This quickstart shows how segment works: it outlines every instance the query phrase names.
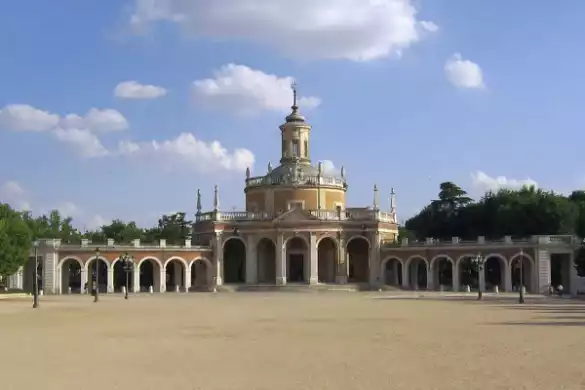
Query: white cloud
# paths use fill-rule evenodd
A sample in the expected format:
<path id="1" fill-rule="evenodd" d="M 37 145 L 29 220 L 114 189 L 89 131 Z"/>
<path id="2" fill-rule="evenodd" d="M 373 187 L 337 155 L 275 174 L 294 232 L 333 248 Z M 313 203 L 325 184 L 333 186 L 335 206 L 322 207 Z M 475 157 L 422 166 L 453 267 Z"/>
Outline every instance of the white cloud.
<path id="1" fill-rule="evenodd" d="M 0 185 L 0 203 L 6 203 L 10 205 L 17 210 L 24 211 L 31 210 L 31 205 L 27 199 L 28 195 L 27 191 L 16 181 L 8 181 Z"/>
<path id="2" fill-rule="evenodd" d="M 331 160 L 321 160 L 323 161 L 319 161 L 323 164 L 323 173 L 328 174 L 339 174 L 340 172 Z"/>
<path id="3" fill-rule="evenodd" d="M 530 178 L 522 179 L 521 180 L 517 179 L 508 178 L 504 176 L 491 177 L 482 171 L 477 171 L 471 174 L 472 184 L 474 188 L 483 192 L 492 191 L 497 191 L 500 189 L 519 189 L 526 186 L 529 187 L 531 186 L 538 187 L 538 183 Z"/>
<path id="4" fill-rule="evenodd" d="M 103 145 L 97 136 L 87 129 L 69 128 L 56 128 L 54 132 L 55 137 L 61 141 L 70 145 L 80 156 L 88 158 L 102 157 L 108 154 L 108 150 Z"/>
<path id="5" fill-rule="evenodd" d="M 141 84 L 136 81 L 125 81 L 127 82 L 122 82 L 117 85 L 114 90 L 114 95 L 119 98 L 128 99 L 154 99 L 165 96 L 167 94 L 167 90 L 165 88 L 158 86 Z"/>
<path id="6" fill-rule="evenodd" d="M 459 88 L 484 88 L 485 86 L 482 70 L 478 64 L 468 60 L 464 60 L 459 53 L 455 53 L 452 57 L 447 60 L 444 68 L 448 79 L 450 83 Z"/>
<path id="7" fill-rule="evenodd" d="M 85 229 L 90 230 L 96 230 L 100 228 L 105 225 L 109 224 L 111 221 L 106 220 L 105 218 L 98 214 L 95 215 L 89 219 L 85 225 Z"/>
<path id="8" fill-rule="evenodd" d="M 323 59 L 343 59 L 361 61 L 373 60 L 397 54 L 420 40 L 422 31 L 437 31 L 437 26 L 430 21 L 418 21 L 415 0 L 274 0 L 270 1 L 250 0 L 200 0 L 196 1 L 174 0 L 135 0 L 134 12 L 130 20 L 131 28 L 142 30 L 153 22 L 166 21 L 180 25 L 192 36 L 219 39 L 242 40 L 263 45 L 277 50 L 288 57 Z"/>
<path id="9" fill-rule="evenodd" d="M 68 114 L 60 121 L 59 126 L 62 128 L 79 128 L 86 129 L 97 132 L 122 131 L 127 129 L 129 126 L 127 119 L 118 111 L 114 109 L 102 109 L 92 108 L 82 117 L 76 114 Z"/>
<path id="10" fill-rule="evenodd" d="M 127 141 L 120 142 L 118 152 L 122 155 L 146 159 L 148 161 L 154 161 L 168 168 L 177 167 L 204 173 L 219 171 L 225 171 L 244 172 L 248 166 L 252 168 L 256 158 L 253 153 L 246 149 L 238 148 L 230 152 L 217 141 L 207 143 L 198 139 L 191 133 L 183 133 L 172 140 L 144 142 L 139 143 Z"/>
<path id="11" fill-rule="evenodd" d="M 40 110 L 29 105 L 23 104 L 11 104 L 0 109 L 0 127 L 6 128 L 11 130 L 20 131 L 45 131 L 49 130 L 57 125 L 59 121 L 59 116 L 46 111 Z"/>
<path id="12" fill-rule="evenodd" d="M 193 96 L 196 101 L 207 106 L 234 112 L 241 115 L 253 115 L 263 111 L 273 111 L 284 112 L 289 111 L 292 104 L 292 95 L 291 85 L 294 80 L 290 77 L 280 77 L 257 70 L 252 69 L 244 65 L 228 64 L 215 71 L 214 78 L 196 80 L 193 84 Z M 316 97 L 306 97 L 300 96 L 298 104 L 304 109 L 316 108 L 322 101 Z"/>

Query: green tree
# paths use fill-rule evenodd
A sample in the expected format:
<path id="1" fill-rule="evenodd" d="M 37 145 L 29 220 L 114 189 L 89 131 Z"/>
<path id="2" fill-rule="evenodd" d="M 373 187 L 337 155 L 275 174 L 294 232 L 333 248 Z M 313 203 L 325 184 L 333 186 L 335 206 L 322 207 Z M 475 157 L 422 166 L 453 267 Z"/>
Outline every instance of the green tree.
<path id="1" fill-rule="evenodd" d="M 8 204 L 0 204 L 0 277 L 4 280 L 11 275 L 18 271 L 19 267 L 24 265 L 28 261 L 28 257 L 32 242 L 32 233 L 23 217 L 21 213 L 14 211 Z"/>
<path id="2" fill-rule="evenodd" d="M 175 245 L 182 244 L 187 236 L 190 232 L 192 221 L 187 220 L 185 219 L 186 213 L 182 212 L 178 212 L 170 215 L 163 215 L 159 220 L 158 227 L 158 231 L 160 234 L 160 238 L 166 239 L 168 244 Z"/>

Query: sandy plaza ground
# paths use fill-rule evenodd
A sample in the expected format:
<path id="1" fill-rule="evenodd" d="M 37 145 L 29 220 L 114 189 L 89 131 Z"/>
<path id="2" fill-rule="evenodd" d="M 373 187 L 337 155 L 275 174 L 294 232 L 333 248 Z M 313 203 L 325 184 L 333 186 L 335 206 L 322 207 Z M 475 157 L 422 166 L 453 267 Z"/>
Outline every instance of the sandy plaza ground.
<path id="1" fill-rule="evenodd" d="M 252 389 L 451 389 L 585 389 L 585 304 L 574 301 L 529 300 L 525 306 L 519 306 L 512 300 L 436 299 L 407 299 L 407 295 L 390 298 L 387 293 L 352 293 L 348 292 L 298 293 L 264 293 L 172 294 L 131 296 L 126 302 L 121 295 L 104 295 L 96 305 L 90 296 L 44 296 L 39 310 L 32 310 L 30 299 L 0 300 L 0 330 L 2 389 L 101 389 L 203 389 L 207 390 Z"/>

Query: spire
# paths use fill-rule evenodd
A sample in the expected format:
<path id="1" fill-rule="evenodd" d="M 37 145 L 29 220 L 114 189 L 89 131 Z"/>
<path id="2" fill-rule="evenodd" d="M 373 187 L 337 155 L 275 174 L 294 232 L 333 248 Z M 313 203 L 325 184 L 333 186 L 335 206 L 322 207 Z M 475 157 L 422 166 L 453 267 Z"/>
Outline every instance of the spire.
<path id="1" fill-rule="evenodd" d="M 379 209 L 378 204 L 379 206 L 379 197 L 377 185 L 375 183 L 374 188 L 374 195 L 373 208 L 374 210 L 378 210 Z"/>
<path id="2" fill-rule="evenodd" d="M 298 110 L 297 101 L 297 85 L 296 81 L 293 80 L 291 84 L 291 88 L 293 92 L 293 104 L 291 107 L 294 113 L 295 112 Z"/>
<path id="3" fill-rule="evenodd" d="M 201 213 L 202 208 L 201 199 L 201 193 L 199 188 L 197 191 L 197 215 L 200 215 Z"/>
<path id="4" fill-rule="evenodd" d="M 395 196 L 396 194 L 393 187 L 391 188 L 390 197 L 390 211 L 391 213 L 395 213 L 396 209 L 396 200 Z"/>
<path id="5" fill-rule="evenodd" d="M 215 185 L 214 188 L 214 211 L 218 211 L 219 209 L 219 200 L 218 185 Z"/>

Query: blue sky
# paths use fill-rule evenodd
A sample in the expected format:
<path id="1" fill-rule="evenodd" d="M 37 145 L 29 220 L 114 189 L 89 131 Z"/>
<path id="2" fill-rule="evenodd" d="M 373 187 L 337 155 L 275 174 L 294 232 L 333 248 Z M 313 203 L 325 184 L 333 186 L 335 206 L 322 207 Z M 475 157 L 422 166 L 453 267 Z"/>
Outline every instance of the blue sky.
<path id="1" fill-rule="evenodd" d="M 452 180 L 476 196 L 487 188 L 512 187 L 534 182 L 543 187 L 565 192 L 584 186 L 585 168 L 579 153 L 583 144 L 585 79 L 578 74 L 585 68 L 585 56 L 579 48 L 585 35 L 583 2 L 518 1 L 506 3 L 462 0 L 321 0 L 274 0 L 269 3 L 257 0 L 198 0 L 52 1 L 5 1 L 0 17 L 0 200 L 37 213 L 56 207 L 73 216 L 78 226 L 90 227 L 113 218 L 134 219 L 146 225 L 154 224 L 159 214 L 179 210 L 194 213 L 197 188 L 202 188 L 204 208 L 211 207 L 214 183 L 219 185 L 222 209 L 243 208 L 244 168 L 250 164 L 254 175 L 264 174 L 269 160 L 276 166 L 280 153 L 279 129 L 290 104 L 289 78 L 297 79 L 300 95 L 309 99 L 301 109 L 313 126 L 311 149 L 313 161 L 330 160 L 337 168 L 345 166 L 349 182 L 348 206 L 370 205 L 374 182 L 385 195 L 395 186 L 400 220 L 411 216 L 436 195 L 439 182 Z"/>

